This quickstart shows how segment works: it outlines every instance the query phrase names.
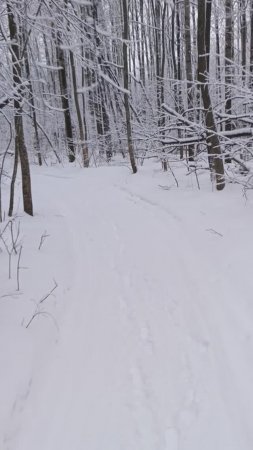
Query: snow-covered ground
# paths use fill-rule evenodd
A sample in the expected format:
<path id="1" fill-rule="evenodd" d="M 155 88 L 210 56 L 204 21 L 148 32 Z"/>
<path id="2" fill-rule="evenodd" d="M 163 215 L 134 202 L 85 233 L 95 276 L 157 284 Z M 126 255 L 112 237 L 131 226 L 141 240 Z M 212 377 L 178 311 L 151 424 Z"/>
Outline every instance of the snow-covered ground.
<path id="1" fill-rule="evenodd" d="M 85 170 L 78 168 L 33 168 L 35 218 L 19 215 L 15 220 L 14 229 L 20 223 L 20 241 L 22 245 L 19 275 L 21 289 L 17 291 L 17 255 L 13 255 L 11 263 L 12 279 L 8 280 L 8 256 L 2 241 L 0 257 L 0 450 L 253 450 L 253 309 L 252 246 L 253 203 L 250 192 L 246 201 L 239 186 L 230 185 L 222 193 L 213 192 L 206 174 L 200 179 L 201 191 L 197 189 L 195 177 L 182 175 L 177 188 L 171 175 L 162 173 L 158 165 L 150 163 L 133 176 L 127 167 L 111 167 Z M 42 235 L 48 235 L 39 250 Z"/>

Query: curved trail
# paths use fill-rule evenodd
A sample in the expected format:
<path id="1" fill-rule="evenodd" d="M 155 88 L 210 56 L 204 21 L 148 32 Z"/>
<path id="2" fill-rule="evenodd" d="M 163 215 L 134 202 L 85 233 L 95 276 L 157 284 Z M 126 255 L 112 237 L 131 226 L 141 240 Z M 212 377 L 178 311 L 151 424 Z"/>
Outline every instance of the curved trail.
<path id="1" fill-rule="evenodd" d="M 218 276 L 221 267 L 208 256 L 196 229 L 186 225 L 171 206 L 168 210 L 128 188 L 114 170 L 103 171 L 101 178 L 92 170 L 87 174 L 64 180 L 47 179 L 54 191 L 57 214 L 61 214 L 69 234 L 67 242 L 72 242 L 73 276 L 65 299 L 68 305 L 61 321 L 59 342 L 49 353 L 48 362 L 40 373 L 34 375 L 30 394 L 20 417 L 19 431 L 5 450 L 140 450 L 251 450 L 253 443 L 252 419 L 253 415 L 253 393 L 246 391 L 253 379 L 250 309 L 243 312 L 235 300 L 240 293 L 229 281 Z"/>

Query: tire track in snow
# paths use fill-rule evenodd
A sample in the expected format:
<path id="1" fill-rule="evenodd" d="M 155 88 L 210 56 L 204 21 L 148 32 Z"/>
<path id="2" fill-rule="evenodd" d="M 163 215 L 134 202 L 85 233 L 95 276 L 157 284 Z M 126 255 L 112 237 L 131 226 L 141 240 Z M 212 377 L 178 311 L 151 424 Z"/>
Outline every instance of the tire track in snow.
<path id="1" fill-rule="evenodd" d="M 32 409 L 19 446 L 12 446 L 11 450 L 29 450 L 35 446 L 37 450 L 100 449 L 101 445 L 106 450 L 203 450 L 224 450 L 227 445 L 215 444 L 215 433 L 222 434 L 224 423 L 231 434 L 234 417 L 224 419 L 226 399 L 219 399 L 222 389 L 217 389 L 217 379 L 228 396 L 224 382 L 219 377 L 219 369 L 229 375 L 231 352 L 226 355 L 228 339 L 221 334 L 219 316 L 211 317 L 210 298 L 207 291 L 213 287 L 208 279 L 204 288 L 194 271 L 202 264 L 209 270 L 209 264 L 202 260 L 204 255 L 192 239 L 191 233 L 172 212 L 140 196 L 128 195 L 127 190 L 111 186 L 111 180 L 102 183 L 86 173 L 87 181 L 74 182 L 75 192 L 89 192 L 82 202 L 70 192 L 59 192 L 59 199 L 65 195 L 69 210 L 62 208 L 73 238 L 75 275 L 69 296 L 69 312 L 61 328 L 64 332 L 56 356 L 40 381 L 36 402 L 37 410 Z M 235 311 L 230 311 L 229 316 L 236 328 L 241 317 L 236 318 Z M 236 442 L 230 450 L 251 448 Z M 51 398 L 55 400 L 49 418 L 47 404 Z M 38 442 L 42 422 L 45 432 Z M 216 407 L 214 412 L 208 408 L 210 403 Z M 228 386 L 238 386 L 236 380 Z M 234 338 L 233 345 L 240 347 Z"/>
<path id="2" fill-rule="evenodd" d="M 129 300 L 135 297 L 137 293 L 131 287 L 137 284 L 131 280 L 131 272 L 130 275 L 124 277 L 124 295 L 123 306 L 128 318 L 132 324 L 133 331 L 139 335 L 139 345 L 140 349 L 131 369 L 134 399 L 134 413 L 139 436 L 141 436 L 141 429 L 154 429 L 153 436 L 156 436 L 157 442 L 153 442 L 153 448 L 178 450 L 179 446 L 181 429 L 186 426 L 190 426 L 196 414 L 191 414 L 194 407 L 194 403 L 195 393 L 191 387 L 192 383 L 190 374 L 189 364 L 185 364 L 183 371 L 187 374 L 185 377 L 189 386 L 186 391 L 184 403 L 175 414 L 174 425 L 161 430 L 161 426 L 154 407 L 157 404 L 154 392 L 152 394 L 152 384 L 149 379 L 149 375 L 145 371 L 144 366 L 147 358 L 149 359 L 155 356 L 155 348 L 154 339 L 149 321 L 145 317 L 138 321 L 138 313 Z M 180 320 L 176 312 L 177 308 L 177 303 L 173 300 L 163 305 L 168 316 L 168 326 L 173 326 L 180 330 Z M 121 242 L 121 253 L 125 251 L 122 245 L 123 235 L 119 237 L 119 228 L 114 224 L 113 227 L 116 234 L 117 241 Z M 146 443 L 142 448 L 146 447 L 152 438 L 149 436 Z M 147 276 L 144 283 L 149 284 Z"/>
<path id="3" fill-rule="evenodd" d="M 129 253 L 129 242 L 125 242 L 125 230 L 121 230 L 123 218 L 117 215 L 117 221 L 112 226 L 114 238 L 110 237 L 111 220 L 107 211 L 107 202 L 102 206 L 103 216 L 100 209 L 100 217 L 92 208 L 88 201 L 86 205 L 88 223 L 98 223 L 97 232 L 104 233 L 105 238 L 110 240 L 106 243 L 97 238 L 98 242 L 92 238 L 95 229 L 90 236 L 86 236 L 80 249 L 80 239 L 76 238 L 81 235 L 81 230 L 77 231 L 73 222 L 69 228 L 74 230 L 76 244 L 74 249 L 79 256 L 76 266 L 80 266 L 87 247 L 94 245 L 99 251 L 93 259 L 101 257 L 101 252 L 107 253 L 108 258 L 106 262 L 107 270 L 117 273 L 120 290 L 121 305 L 123 314 L 130 325 L 126 326 L 125 337 L 133 334 L 136 348 L 128 362 L 129 379 L 132 385 L 132 413 L 135 424 L 135 431 L 139 447 L 144 450 L 150 449 L 167 450 L 167 443 L 175 445 L 175 450 L 181 446 L 183 431 L 191 426 L 195 416 L 192 412 L 194 395 L 192 386 L 194 382 L 194 378 L 191 372 L 191 365 L 185 356 L 185 345 L 179 335 L 183 327 L 181 313 L 178 300 L 171 300 L 167 292 L 162 301 L 158 297 L 158 308 L 162 308 L 164 312 L 164 330 L 167 325 L 174 330 L 170 334 L 173 340 L 177 334 L 178 343 L 171 343 L 172 359 L 181 373 L 181 388 L 183 392 L 182 397 L 173 408 L 174 412 L 172 416 L 165 404 L 163 415 L 159 411 L 159 404 L 162 398 L 156 383 L 161 383 L 165 390 L 167 386 L 164 376 L 169 375 L 169 368 L 166 367 L 164 371 L 156 366 L 160 363 L 159 348 L 162 342 L 157 330 L 154 338 L 153 307 L 145 300 L 145 296 L 149 299 L 150 292 L 154 296 L 161 290 L 159 285 L 162 281 L 159 274 L 156 281 L 151 281 L 150 267 L 147 273 L 140 271 L 139 263 L 129 264 L 131 260 Z M 145 215 L 147 222 L 154 215 L 149 206 L 158 206 L 145 201 L 141 213 Z M 133 256 L 138 258 L 136 247 L 141 237 L 139 233 L 134 237 L 133 248 Z M 129 208 L 130 220 L 134 219 L 136 206 L 140 206 L 138 202 Z M 124 267 L 120 268 L 120 262 L 127 260 L 130 273 L 125 273 Z M 175 344 L 183 361 L 178 362 L 178 357 L 172 353 Z M 158 231 L 164 229 L 156 219 L 152 224 Z M 76 274 L 77 279 L 83 280 L 83 273 Z M 118 242 L 118 249 L 114 249 L 113 240 Z M 103 192 L 105 198 L 110 199 L 110 193 Z M 138 310 L 138 303 L 139 299 L 144 306 Z M 130 229 L 131 237 L 135 235 L 134 229 Z M 168 377 L 168 383 L 175 383 L 175 378 L 170 381 Z M 176 264 L 179 268 L 181 262 Z M 90 276 L 93 281 L 91 271 Z"/>
<path id="4" fill-rule="evenodd" d="M 235 283 L 232 302 L 226 301 L 227 293 L 231 291 L 229 280 L 219 278 L 214 285 L 208 276 L 209 273 L 215 273 L 214 268 L 221 266 L 219 259 L 210 260 L 204 250 L 203 239 L 192 241 L 194 231 L 191 226 L 183 227 L 183 223 L 174 217 L 177 221 L 177 232 L 172 228 L 171 233 L 181 237 L 180 246 L 184 251 L 180 259 L 180 249 L 177 248 L 178 265 L 184 275 L 184 283 L 188 286 L 189 292 L 186 296 L 190 301 L 191 309 L 186 301 L 180 301 L 181 317 L 186 326 L 187 334 L 184 339 L 183 347 L 189 374 L 189 383 L 192 387 L 185 398 L 184 406 L 180 407 L 174 422 L 179 432 L 180 449 L 188 448 L 193 437 L 194 424 L 199 427 L 195 433 L 195 447 L 201 442 L 196 440 L 198 434 L 203 438 L 200 433 L 201 429 L 210 434 L 210 423 L 215 424 L 216 433 L 222 437 L 225 442 L 218 444 L 221 450 L 230 442 L 231 449 L 244 448 L 249 448 L 247 443 L 253 442 L 253 437 L 247 419 L 241 427 L 239 417 L 239 411 L 244 412 L 248 411 L 247 417 L 251 417 L 253 403 L 244 392 L 244 398 L 239 394 L 241 389 L 241 371 L 249 379 L 252 375 L 252 369 L 249 364 L 251 352 L 247 355 L 246 348 L 241 342 L 240 331 L 250 336 L 250 316 L 245 316 L 245 308 L 238 308 L 235 299 L 238 288 Z M 174 214 L 162 206 L 124 188 L 118 188 L 122 191 L 130 194 L 129 199 L 140 208 L 150 204 L 161 212 L 165 212 L 173 218 Z M 225 434 L 221 428 L 223 423 L 233 428 L 235 436 L 241 436 L 240 440 L 235 440 L 231 448 L 231 436 Z M 206 272 L 207 276 L 204 285 L 197 272 L 191 268 L 195 266 Z M 210 409 L 210 399 L 216 410 Z M 223 324 L 230 325 L 225 328 L 228 332 L 223 331 Z M 237 298 L 241 297 L 242 293 L 240 288 Z M 210 296 L 211 291 L 213 295 L 213 300 Z M 234 359 L 237 353 L 238 358 Z M 208 445 L 212 445 L 210 440 Z"/>
<path id="5" fill-rule="evenodd" d="M 124 319 L 128 322 L 128 326 L 129 330 L 127 334 L 132 334 L 136 335 L 137 348 L 135 353 L 132 357 L 132 363 L 129 369 L 129 373 L 132 386 L 132 414 L 135 425 L 135 433 L 139 449 L 153 448 L 155 450 L 161 450 L 161 436 L 159 432 L 159 428 L 156 415 L 152 404 L 150 388 L 147 376 L 142 366 L 140 355 L 145 357 L 152 358 L 154 351 L 154 346 L 152 334 L 149 323 L 144 319 L 139 321 L 136 309 L 131 301 L 135 296 L 133 285 L 131 277 L 131 273 L 122 275 L 118 268 L 121 260 L 124 260 L 125 256 L 126 248 L 124 244 L 124 237 L 120 234 L 119 228 L 114 221 L 112 225 L 116 241 L 119 243 L 119 254 L 116 262 L 114 268 L 117 274 L 122 291 L 120 298 L 120 303 Z"/>

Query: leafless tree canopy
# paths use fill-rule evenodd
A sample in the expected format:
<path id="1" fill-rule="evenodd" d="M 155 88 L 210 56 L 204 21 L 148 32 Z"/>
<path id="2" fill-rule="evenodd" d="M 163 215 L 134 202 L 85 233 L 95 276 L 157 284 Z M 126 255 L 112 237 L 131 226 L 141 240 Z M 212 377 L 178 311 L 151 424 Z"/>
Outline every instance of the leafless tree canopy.
<path id="1" fill-rule="evenodd" d="M 70 163 L 77 162 L 86 168 L 102 159 L 108 163 L 114 155 L 130 159 L 133 172 L 137 171 L 136 159 L 153 156 L 161 158 L 165 171 L 167 157 L 171 153 L 185 161 L 195 163 L 198 159 L 199 151 L 205 149 L 207 162 L 216 182 L 217 190 L 225 186 L 224 165 L 236 160 L 242 161 L 252 156 L 253 20 L 253 1 L 239 0 L 183 0 L 4 0 L 0 4 L 0 122 L 1 144 L 0 153 L 1 175 L 7 157 L 11 154 L 13 162 L 9 215 L 12 215 L 18 163 L 21 167 L 24 209 L 28 214 L 33 215 L 32 192 L 29 163 L 42 165 L 51 162 L 59 163 L 67 158 Z"/>

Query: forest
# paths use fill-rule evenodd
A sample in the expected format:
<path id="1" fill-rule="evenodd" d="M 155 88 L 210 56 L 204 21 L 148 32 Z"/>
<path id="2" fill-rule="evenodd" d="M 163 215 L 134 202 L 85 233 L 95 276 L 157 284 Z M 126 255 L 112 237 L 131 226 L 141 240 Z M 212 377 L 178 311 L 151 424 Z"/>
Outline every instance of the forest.
<path id="1" fill-rule="evenodd" d="M 0 0 L 0 450 L 253 450 L 253 309 L 252 305 L 253 141 L 253 0 Z"/>
<path id="2" fill-rule="evenodd" d="M 109 163 L 115 155 L 129 159 L 134 173 L 146 158 L 159 158 L 164 170 L 170 170 L 170 160 L 179 159 L 191 170 L 204 160 L 217 189 L 222 190 L 230 176 L 226 169 L 231 162 L 245 175 L 250 171 L 245 161 L 251 160 L 252 122 L 251 114 L 253 63 L 253 3 L 247 0 L 202 1 L 152 0 L 94 0 L 90 1 L 72 0 L 14 0 L 1 2 L 0 21 L 0 35 L 1 71 L 0 75 L 1 183 L 6 175 L 5 160 L 12 155 L 11 190 L 8 214 L 12 216 L 17 166 L 21 163 L 24 209 L 29 214 L 33 215 L 32 192 L 29 164 L 61 163 L 67 157 L 70 163 L 76 161 L 84 167 Z M 4 213 L 0 207 L 0 219 Z"/>

